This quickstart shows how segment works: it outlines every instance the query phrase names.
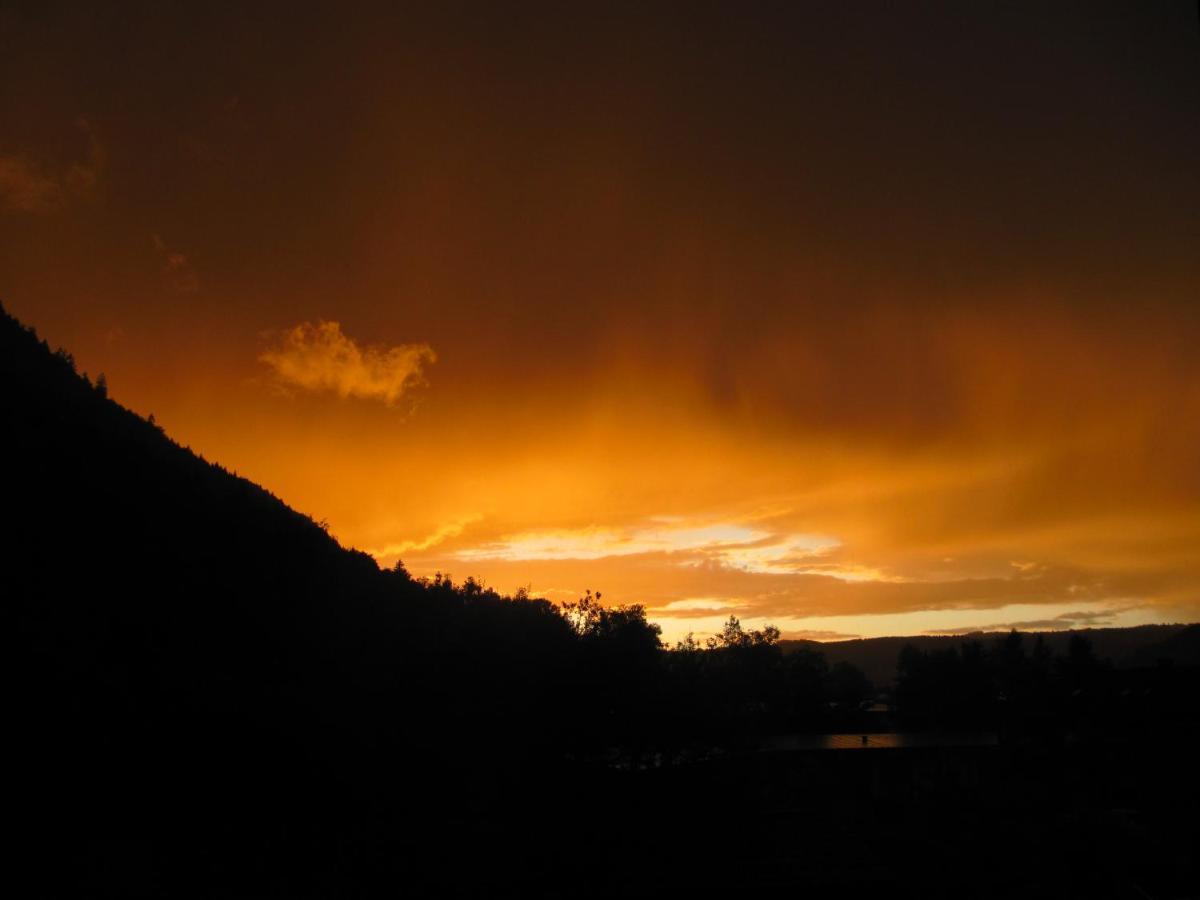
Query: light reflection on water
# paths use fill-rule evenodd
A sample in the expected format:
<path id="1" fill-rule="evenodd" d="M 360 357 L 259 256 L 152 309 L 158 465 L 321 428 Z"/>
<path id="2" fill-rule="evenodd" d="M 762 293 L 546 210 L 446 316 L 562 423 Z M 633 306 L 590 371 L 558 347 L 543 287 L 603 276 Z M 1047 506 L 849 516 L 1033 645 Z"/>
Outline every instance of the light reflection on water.
<path id="1" fill-rule="evenodd" d="M 997 734 L 990 732 L 965 732 L 961 733 L 897 733 L 790 735 L 773 737 L 764 742 L 762 749 L 770 751 L 904 749 L 946 747 L 979 747 L 994 746 L 998 744 Z"/>

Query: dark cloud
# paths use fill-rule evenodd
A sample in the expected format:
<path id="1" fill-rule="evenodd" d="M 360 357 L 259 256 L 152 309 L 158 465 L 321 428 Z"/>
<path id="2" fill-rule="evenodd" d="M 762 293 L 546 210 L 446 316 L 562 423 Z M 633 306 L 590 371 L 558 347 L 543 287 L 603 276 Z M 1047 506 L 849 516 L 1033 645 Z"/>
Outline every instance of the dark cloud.
<path id="1" fill-rule="evenodd" d="M 1008 622 L 958 628 L 938 629 L 928 629 L 925 633 L 933 635 L 958 635 L 1015 630 L 1020 631 L 1057 631 L 1101 627 L 1113 624 L 1121 613 L 1129 611 L 1129 606 L 1099 610 L 1077 610 L 1068 612 L 1049 618 Z"/>
<path id="2" fill-rule="evenodd" d="M 781 638 L 785 640 L 803 640 L 823 642 L 830 641 L 853 640 L 861 637 L 860 635 L 824 630 L 788 630 L 782 632 Z"/>
<path id="3" fill-rule="evenodd" d="M 124 402 L 154 412 L 189 444 L 258 480 L 382 558 L 569 595 L 588 586 L 698 622 L 725 607 L 752 618 L 857 615 L 856 622 L 810 627 L 871 633 L 870 617 L 967 613 L 1013 605 L 1097 611 L 1134 604 L 1175 620 L 1197 614 L 1200 571 L 1200 303 L 1200 99 L 1193 9 L 1183 4 L 1029 3 L 693 5 L 683 12 L 660 4 L 364 5 L 350 16 L 325 6 L 144 4 L 117 17 L 89 3 L 32 4 L 0 14 L 0 291 L 11 308 L 129 391 Z M 431 360 L 440 358 L 419 417 L 380 416 L 378 403 L 284 404 L 245 387 L 268 367 L 292 388 L 397 402 Z M 685 530 L 735 526 L 752 534 L 711 546 L 652 544 L 655 517 Z M 546 542 L 590 547 L 590 558 L 545 558 Z M 259 335 L 285 325 L 319 322 L 283 333 L 264 353 Z M 148 265 L 145 234 L 163 237 Z M 117 321 L 128 333 L 119 343 L 104 339 Z M 1044 618 L 1025 609 L 993 620 Z M 163 286 L 188 301 L 163 303 Z"/>

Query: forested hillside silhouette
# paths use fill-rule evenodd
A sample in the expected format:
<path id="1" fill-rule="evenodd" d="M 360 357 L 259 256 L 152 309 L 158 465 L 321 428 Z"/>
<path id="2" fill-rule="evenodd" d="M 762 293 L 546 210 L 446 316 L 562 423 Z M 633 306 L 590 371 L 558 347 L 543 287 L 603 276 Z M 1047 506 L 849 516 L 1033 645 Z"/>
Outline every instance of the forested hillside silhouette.
<path id="1" fill-rule="evenodd" d="M 374 803 L 394 804 L 390 822 L 397 834 L 437 811 L 461 815 L 549 746 L 555 759 L 604 719 L 621 717 L 626 693 L 585 671 L 624 672 L 630 656 L 621 632 L 592 642 L 590 624 L 577 629 L 546 600 L 501 597 L 471 581 L 456 587 L 446 577 L 417 583 L 400 568 L 383 573 L 367 555 L 343 549 L 318 525 L 263 490 L 169 440 L 159 428 L 108 399 L 106 385 L 78 373 L 68 352 L 55 352 L 5 312 L 0 318 L 6 499 L 5 591 L 14 661 L 22 679 L 14 710 L 21 789 L 19 808 L 31 853 L 47 852 L 42 874 L 90 884 L 87 857 L 106 858 L 127 845 L 157 855 L 197 846 L 199 857 L 158 859 L 157 869 L 189 876 L 201 890 L 213 867 L 233 866 L 239 877 L 278 850 L 277 869 L 311 851 L 325 876 L 337 854 L 335 821 L 369 821 Z M 639 646 L 657 652 L 657 637 L 639 617 Z M 84 870 L 71 873 L 63 861 L 83 859 Z"/>
<path id="2" fill-rule="evenodd" d="M 72 359 L 0 309 L 0 403 L 5 477 L 3 591 L 13 672 L 9 722 L 17 858 L 40 896 L 494 896 L 514 889 L 536 896 L 698 896 L 819 886 L 876 890 L 923 884 L 926 895 L 993 895 L 1070 886 L 1082 877 L 1070 854 L 1124 852 L 1093 864 L 1089 885 L 1165 891 L 1195 883 L 1195 866 L 1180 855 L 1188 837 L 1170 805 L 1197 796 L 1191 756 L 1197 731 L 1196 627 L 1172 629 L 1156 649 L 1145 641 L 1117 668 L 1077 634 L 1061 649 L 1018 634 L 887 645 L 894 677 L 884 679 L 813 644 L 782 642 L 777 628 L 747 629 L 732 616 L 713 638 L 665 647 L 641 605 L 613 605 L 591 592 L 561 607 L 525 594 L 505 597 L 472 580 L 418 579 L 339 545 L 322 526 L 259 487 L 192 452 L 109 397 L 107 381 L 78 373 Z M 906 749 L 872 751 L 871 735 L 899 730 L 942 735 Z M 977 873 L 1011 854 L 1025 854 L 1029 865 L 986 882 Z M 861 740 L 865 753 L 824 752 L 842 732 Z M 930 880 L 931 853 L 944 877 Z"/>
<path id="3" fill-rule="evenodd" d="M 1196 627 L 1179 624 L 1153 624 L 1123 628 L 1109 627 L 1090 628 L 1080 631 L 1032 632 L 1039 635 L 1046 652 L 1056 656 L 1068 654 L 1073 635 L 1083 634 L 1092 646 L 1096 657 L 1121 668 L 1152 664 L 1164 659 L 1183 665 L 1200 665 L 1195 636 Z M 820 651 L 831 663 L 846 662 L 860 669 L 879 687 L 891 685 L 895 679 L 898 654 L 909 644 L 923 651 L 948 650 L 966 641 L 992 642 L 998 636 L 996 632 L 972 632 L 953 635 L 926 635 L 851 639 L 819 643 L 807 640 L 783 640 L 784 650 L 803 646 Z M 1183 634 L 1190 629 L 1193 637 Z"/>

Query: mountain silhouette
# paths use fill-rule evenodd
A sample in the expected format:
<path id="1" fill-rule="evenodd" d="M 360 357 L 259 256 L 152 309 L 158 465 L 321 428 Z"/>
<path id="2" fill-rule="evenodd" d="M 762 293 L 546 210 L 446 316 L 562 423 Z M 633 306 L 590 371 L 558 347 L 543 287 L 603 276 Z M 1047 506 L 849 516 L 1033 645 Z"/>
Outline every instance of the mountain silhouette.
<path id="1" fill-rule="evenodd" d="M 1084 634 L 1092 644 L 1097 657 L 1120 666 L 1144 665 L 1162 658 L 1194 666 L 1197 661 L 1193 645 L 1183 633 L 1190 628 L 1193 636 L 1197 627 L 1178 624 L 1153 624 L 1140 626 L 1054 631 L 1022 631 L 1031 639 L 1040 636 L 1049 651 L 1057 655 L 1066 653 L 1073 635 Z M 897 655 L 907 644 L 928 651 L 953 647 L 967 640 L 991 641 L 1006 632 L 970 632 L 953 635 L 922 635 L 852 639 L 819 643 L 807 640 L 787 640 L 780 642 L 785 651 L 803 647 L 819 650 L 832 666 L 845 661 L 862 670 L 877 687 L 885 688 L 895 679 Z"/>
<path id="2" fill-rule="evenodd" d="M 579 679 L 567 670 L 575 635 L 547 601 L 503 598 L 473 583 L 415 582 L 401 569 L 383 571 L 365 554 L 340 547 L 321 526 L 261 488 L 200 457 L 107 396 L 106 384 L 78 374 L 69 353 L 53 351 L 31 330 L 0 309 L 0 392 L 5 509 L 4 597 L 9 653 L 20 685 L 10 715 L 19 788 L 13 803 L 30 867 L 59 879 L 56 888 L 107 883 L 112 858 L 128 860 L 117 880 L 134 896 L 125 871 L 185 873 L 197 891 L 230 867 L 242 878 L 280 852 L 306 889 L 321 894 L 320 883 L 302 875 L 309 862 L 328 875 L 346 832 L 333 822 L 378 822 L 372 805 L 403 798 L 413 827 L 448 809 L 458 815 L 487 801 L 487 792 L 520 777 L 521 766 L 549 742 L 565 746 L 564 730 L 587 713 L 587 702 L 567 702 Z"/>

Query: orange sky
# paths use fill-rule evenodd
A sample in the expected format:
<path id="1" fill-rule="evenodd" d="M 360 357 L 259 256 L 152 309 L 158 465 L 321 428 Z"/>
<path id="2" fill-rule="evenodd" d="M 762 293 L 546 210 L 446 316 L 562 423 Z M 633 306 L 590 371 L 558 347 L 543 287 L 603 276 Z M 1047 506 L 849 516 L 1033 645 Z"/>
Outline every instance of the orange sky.
<path id="1" fill-rule="evenodd" d="M 381 561 L 566 599 L 595 588 L 615 602 L 644 602 L 672 640 L 729 615 L 815 636 L 1194 620 L 1200 615 L 1200 150 L 1200 41 L 1192 2 L 1152 4 L 924 4 L 920 10 L 685 7 L 611 4 L 590 17 L 559 4 L 411 9 L 366 5 L 352 17 L 263 3 L 235 11 L 29 2 L 0 9 L 0 300 L 93 372 L 105 371 L 114 398 L 159 420 L 176 439 L 262 484 Z"/>

